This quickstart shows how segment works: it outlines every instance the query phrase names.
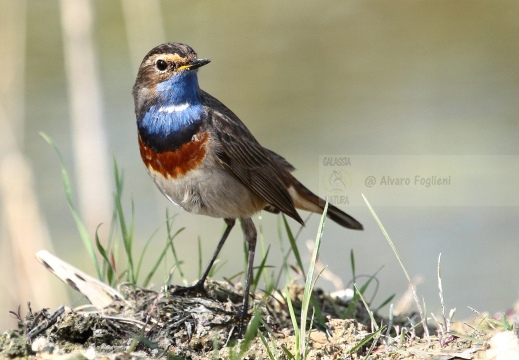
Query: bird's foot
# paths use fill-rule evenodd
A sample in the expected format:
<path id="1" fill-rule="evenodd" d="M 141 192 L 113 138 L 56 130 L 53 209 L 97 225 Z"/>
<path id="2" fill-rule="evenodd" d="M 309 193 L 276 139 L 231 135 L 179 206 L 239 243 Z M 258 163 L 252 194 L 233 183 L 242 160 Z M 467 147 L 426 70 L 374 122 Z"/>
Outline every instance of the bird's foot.
<path id="1" fill-rule="evenodd" d="M 207 293 L 204 286 L 204 283 L 199 281 L 195 285 L 189 286 L 171 286 L 170 289 L 172 289 L 172 294 L 175 295 L 207 295 Z"/>
<path id="2" fill-rule="evenodd" d="M 242 309 L 236 314 L 236 318 L 238 322 L 237 332 L 237 336 L 238 338 L 242 338 L 245 331 L 246 331 L 247 327 L 247 323 L 250 318 L 250 316 L 247 311 L 247 309 Z"/>
<path id="3" fill-rule="evenodd" d="M 232 326 L 236 326 L 236 331 L 233 336 L 238 339 L 242 338 L 245 332 L 247 327 L 247 323 L 250 319 L 251 315 L 247 312 L 243 312 L 243 310 L 241 310 L 236 313 L 227 321 L 219 323 L 210 323 L 210 326 L 214 328 L 226 328 Z"/>

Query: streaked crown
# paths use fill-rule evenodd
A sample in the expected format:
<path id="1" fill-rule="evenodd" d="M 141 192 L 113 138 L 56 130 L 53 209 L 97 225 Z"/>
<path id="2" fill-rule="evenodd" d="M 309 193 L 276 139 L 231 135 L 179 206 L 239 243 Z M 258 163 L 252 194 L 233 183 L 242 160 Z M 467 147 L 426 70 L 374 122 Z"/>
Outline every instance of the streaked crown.
<path id="1" fill-rule="evenodd" d="M 156 83 L 164 81 L 176 73 L 189 70 L 193 70 L 210 62 L 210 59 L 198 59 L 195 51 L 190 46 L 179 43 L 165 43 L 153 48 L 144 58 L 140 66 L 136 82 L 136 84 L 152 81 Z"/>

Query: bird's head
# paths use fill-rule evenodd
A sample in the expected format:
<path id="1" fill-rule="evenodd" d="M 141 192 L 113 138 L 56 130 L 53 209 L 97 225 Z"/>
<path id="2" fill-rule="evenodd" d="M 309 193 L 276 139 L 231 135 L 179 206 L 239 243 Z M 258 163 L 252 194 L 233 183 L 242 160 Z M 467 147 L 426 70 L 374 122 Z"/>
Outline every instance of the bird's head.
<path id="1" fill-rule="evenodd" d="M 133 89 L 133 94 L 137 114 L 150 105 L 156 98 L 168 99 L 173 102 L 183 102 L 188 101 L 191 96 L 198 91 L 198 82 L 196 74 L 196 70 L 200 67 L 209 63 L 210 59 L 198 59 L 196 53 L 190 46 L 179 43 L 164 43 L 152 49 L 144 58 L 139 68 L 137 77 Z"/>

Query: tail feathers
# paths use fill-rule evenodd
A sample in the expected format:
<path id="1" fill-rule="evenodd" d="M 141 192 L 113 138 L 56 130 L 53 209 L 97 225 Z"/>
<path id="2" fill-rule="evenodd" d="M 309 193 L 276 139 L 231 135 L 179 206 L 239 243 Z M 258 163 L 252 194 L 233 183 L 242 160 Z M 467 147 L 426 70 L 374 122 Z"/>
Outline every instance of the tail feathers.
<path id="1" fill-rule="evenodd" d="M 292 198 L 296 208 L 322 214 L 325 206 L 325 201 L 313 193 L 301 184 L 297 182 L 296 184 L 289 186 L 288 190 Z M 344 227 L 356 230 L 363 230 L 362 224 L 349 215 L 333 205 L 329 204 L 327 214 L 328 217 L 335 222 Z"/>
<path id="2" fill-rule="evenodd" d="M 342 211 L 336 207 L 330 204 L 328 208 L 327 215 L 330 219 L 342 226 L 352 229 L 357 230 L 363 230 L 363 225 L 355 219 L 346 213 Z"/>

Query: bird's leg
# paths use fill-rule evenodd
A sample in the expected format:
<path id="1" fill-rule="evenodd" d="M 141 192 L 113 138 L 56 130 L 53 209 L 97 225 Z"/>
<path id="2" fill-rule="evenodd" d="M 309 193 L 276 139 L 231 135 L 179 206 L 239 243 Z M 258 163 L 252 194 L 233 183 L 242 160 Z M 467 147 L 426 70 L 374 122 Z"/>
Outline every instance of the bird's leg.
<path id="1" fill-rule="evenodd" d="M 227 226 L 207 267 L 202 276 L 195 285 L 187 287 L 176 286 L 172 294 L 176 294 L 195 293 L 200 294 L 205 293 L 204 284 L 215 261 L 229 234 L 235 224 L 235 219 L 227 218 L 223 220 L 226 222 Z"/>
<path id="2" fill-rule="evenodd" d="M 248 260 L 247 275 L 243 297 L 243 304 L 241 312 L 238 313 L 238 318 L 239 322 L 238 327 L 238 336 L 241 337 L 245 329 L 245 318 L 247 318 L 250 287 L 252 281 L 253 273 L 253 266 L 255 254 L 255 250 L 257 237 L 257 233 L 256 228 L 251 218 L 240 218 L 240 220 L 245 239 L 248 244 Z"/>

